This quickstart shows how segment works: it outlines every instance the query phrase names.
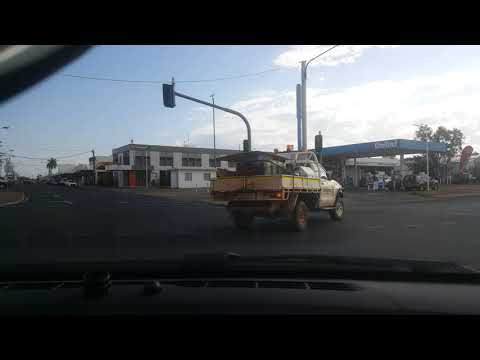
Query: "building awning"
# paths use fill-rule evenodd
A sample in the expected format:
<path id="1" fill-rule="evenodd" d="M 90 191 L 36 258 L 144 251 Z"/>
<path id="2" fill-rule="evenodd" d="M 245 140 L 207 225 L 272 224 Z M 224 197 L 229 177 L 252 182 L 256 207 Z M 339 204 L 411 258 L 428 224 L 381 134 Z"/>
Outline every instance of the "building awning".
<path id="1" fill-rule="evenodd" d="M 114 165 L 106 165 L 105 168 L 106 171 L 121 171 L 132 170 L 132 166 L 130 165 L 112 164 Z"/>

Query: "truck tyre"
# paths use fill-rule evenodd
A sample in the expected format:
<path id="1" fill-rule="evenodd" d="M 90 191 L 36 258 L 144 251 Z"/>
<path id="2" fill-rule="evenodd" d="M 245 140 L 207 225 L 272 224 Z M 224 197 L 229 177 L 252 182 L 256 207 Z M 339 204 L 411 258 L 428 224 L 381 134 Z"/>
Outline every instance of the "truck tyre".
<path id="1" fill-rule="evenodd" d="M 253 221 L 253 216 L 251 215 L 239 213 L 233 213 L 232 216 L 235 224 L 237 228 L 242 229 L 244 230 L 249 228 Z"/>
<path id="2" fill-rule="evenodd" d="M 297 231 L 305 231 L 307 227 L 308 212 L 308 208 L 304 202 L 300 200 L 300 201 L 297 202 L 296 206 L 292 215 L 292 223 Z"/>
<path id="3" fill-rule="evenodd" d="M 335 221 L 340 221 L 343 219 L 344 211 L 344 205 L 343 200 L 341 197 L 337 197 L 337 199 L 335 203 L 335 208 L 330 210 L 329 211 L 330 218 Z"/>

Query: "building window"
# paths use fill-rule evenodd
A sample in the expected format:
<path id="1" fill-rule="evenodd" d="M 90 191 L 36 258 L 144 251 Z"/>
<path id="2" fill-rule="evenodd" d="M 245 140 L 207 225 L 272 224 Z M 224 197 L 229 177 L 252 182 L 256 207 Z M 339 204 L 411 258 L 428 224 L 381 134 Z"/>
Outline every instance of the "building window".
<path id="1" fill-rule="evenodd" d="M 160 157 L 160 166 L 173 166 L 173 157 Z"/>
<path id="2" fill-rule="evenodd" d="M 236 167 L 236 163 L 232 161 L 228 161 L 228 166 L 229 168 L 233 168 Z"/>
<path id="3" fill-rule="evenodd" d="M 136 156 L 135 159 L 135 166 L 138 167 L 145 167 L 145 157 L 143 156 Z"/>
<path id="4" fill-rule="evenodd" d="M 130 160 L 129 151 L 125 151 L 122 156 L 123 158 L 123 164 L 126 165 L 130 165 Z"/>
<path id="5" fill-rule="evenodd" d="M 214 164 L 214 159 L 209 159 L 209 167 L 219 167 L 221 166 L 221 164 L 220 160 L 217 159 L 216 162 L 216 166 Z"/>
<path id="6" fill-rule="evenodd" d="M 183 158 L 182 159 L 182 166 L 187 167 L 201 167 L 201 158 L 191 158 L 185 157 Z"/>
<path id="7" fill-rule="evenodd" d="M 140 168 L 145 168 L 145 156 L 136 156 L 135 159 L 135 167 Z M 147 165 L 149 168 L 150 164 L 150 157 L 147 157 Z M 124 163 L 125 165 L 125 161 L 124 159 Z"/>
<path id="8" fill-rule="evenodd" d="M 192 181 L 192 173 L 186 173 L 184 174 L 185 176 L 185 181 Z"/>
<path id="9" fill-rule="evenodd" d="M 111 160 L 113 160 L 113 164 L 117 164 L 118 162 L 118 153 L 114 153 L 113 155 L 113 159 Z"/>
<path id="10" fill-rule="evenodd" d="M 210 178 L 211 174 L 209 173 L 204 173 L 204 180 L 206 181 L 210 181 Z"/>

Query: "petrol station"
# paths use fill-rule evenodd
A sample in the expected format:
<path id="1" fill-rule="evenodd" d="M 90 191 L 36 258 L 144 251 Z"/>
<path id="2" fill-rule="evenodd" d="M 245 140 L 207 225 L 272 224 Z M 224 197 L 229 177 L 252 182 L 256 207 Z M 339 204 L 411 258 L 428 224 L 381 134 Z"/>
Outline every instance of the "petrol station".
<path id="1" fill-rule="evenodd" d="M 321 147 L 322 141 L 320 134 L 315 137 L 315 151 L 319 159 L 327 170 L 331 170 L 336 177 L 342 179 L 345 184 L 347 173 L 346 168 L 353 160 L 353 186 L 358 188 L 360 175 L 359 169 L 363 167 L 378 168 L 393 168 L 393 160 L 399 155 L 399 174 L 403 178 L 407 173 L 407 168 L 405 162 L 405 155 L 432 153 L 438 153 L 442 154 L 446 153 L 446 144 L 441 143 L 402 139 L 395 139 L 328 147 Z"/>

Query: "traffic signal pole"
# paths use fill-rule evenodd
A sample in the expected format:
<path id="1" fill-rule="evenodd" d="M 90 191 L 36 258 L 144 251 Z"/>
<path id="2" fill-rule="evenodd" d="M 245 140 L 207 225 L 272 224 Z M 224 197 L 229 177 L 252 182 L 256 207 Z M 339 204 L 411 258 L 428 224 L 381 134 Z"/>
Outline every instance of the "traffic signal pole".
<path id="1" fill-rule="evenodd" d="M 241 118 L 244 122 L 247 128 L 247 132 L 248 146 L 247 151 L 251 151 L 251 130 L 250 125 L 248 121 L 244 115 L 234 110 L 223 107 L 204 101 L 176 92 L 175 91 L 175 95 L 182 98 L 192 101 L 221 110 L 235 115 Z"/>
<path id="2" fill-rule="evenodd" d="M 249 123 L 247 119 L 244 115 L 237 111 L 227 108 L 219 106 L 215 104 L 198 99 L 192 97 L 181 93 L 176 92 L 174 89 L 174 82 L 172 79 L 172 85 L 163 84 L 164 88 L 164 105 L 168 107 L 174 107 L 175 103 L 174 98 L 176 96 L 198 103 L 235 115 L 241 118 L 244 122 L 246 126 L 247 130 L 247 138 L 248 144 L 246 144 L 245 151 L 251 151 L 252 144 L 251 135 L 251 128 Z"/>

